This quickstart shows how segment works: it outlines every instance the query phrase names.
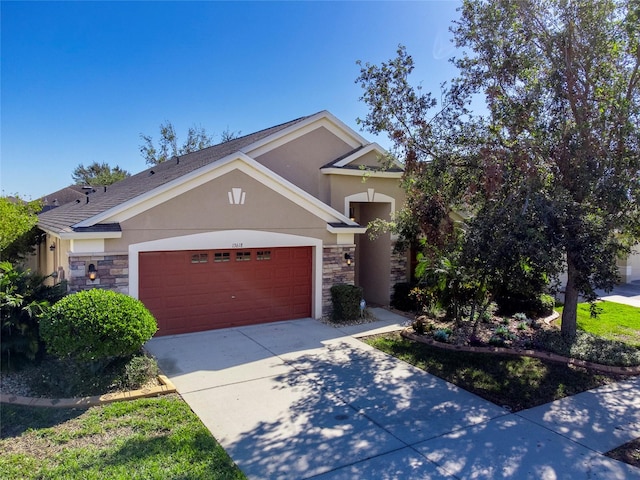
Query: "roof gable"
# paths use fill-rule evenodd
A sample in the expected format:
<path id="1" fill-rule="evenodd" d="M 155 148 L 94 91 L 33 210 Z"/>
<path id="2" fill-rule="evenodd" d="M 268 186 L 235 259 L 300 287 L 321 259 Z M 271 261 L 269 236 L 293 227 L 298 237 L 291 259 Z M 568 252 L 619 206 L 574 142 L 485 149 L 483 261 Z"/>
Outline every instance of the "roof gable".
<path id="1" fill-rule="evenodd" d="M 240 168 L 274 189 L 301 202 L 307 209 L 330 223 L 345 223 L 352 226 L 358 226 L 329 206 L 257 162 L 252 157 L 269 151 L 321 127 L 326 128 L 355 149 L 367 145 L 366 140 L 326 110 L 309 116 L 303 117 L 210 147 L 168 160 L 106 187 L 95 187 L 83 200 L 64 205 L 39 215 L 39 226 L 46 231 L 67 236 L 82 235 L 80 230 L 100 224 L 117 223 L 184 191 L 225 173 L 228 168 Z"/>

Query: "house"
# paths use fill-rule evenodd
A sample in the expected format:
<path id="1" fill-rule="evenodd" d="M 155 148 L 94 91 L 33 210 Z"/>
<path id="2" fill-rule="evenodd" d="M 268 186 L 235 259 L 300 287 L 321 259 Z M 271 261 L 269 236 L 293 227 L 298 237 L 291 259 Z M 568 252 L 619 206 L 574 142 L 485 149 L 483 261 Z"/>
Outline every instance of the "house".
<path id="1" fill-rule="evenodd" d="M 94 188 L 83 198 L 39 214 L 39 225 L 47 237 L 38 250 L 38 270 L 43 273 L 57 272 L 57 279 L 67 278 L 71 292 L 96 287 L 120 291 L 142 300 L 158 319 L 158 336 L 305 317 L 319 318 L 331 312 L 330 287 L 339 282 L 362 286 L 367 303 L 388 305 L 393 285 L 408 278 L 408 255 L 394 252 L 394 238 L 388 233 L 372 240 L 366 233 L 368 222 L 377 218 L 388 219 L 406 198 L 400 184 L 402 165 L 381 171 L 378 158 L 386 152 L 377 144 L 369 142 L 326 110 L 167 161 L 107 187 Z"/>
<path id="2" fill-rule="evenodd" d="M 43 212 L 60 206 L 69 203 L 84 199 L 85 195 L 91 188 L 80 185 L 71 185 L 45 196 L 40 198 L 43 206 Z"/>

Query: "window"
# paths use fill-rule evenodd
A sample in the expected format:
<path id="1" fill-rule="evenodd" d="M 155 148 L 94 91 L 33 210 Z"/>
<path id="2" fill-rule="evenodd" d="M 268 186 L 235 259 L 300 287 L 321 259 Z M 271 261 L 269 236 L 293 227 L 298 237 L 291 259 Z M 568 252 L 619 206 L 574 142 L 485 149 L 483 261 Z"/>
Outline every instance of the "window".
<path id="1" fill-rule="evenodd" d="M 246 251 L 244 252 L 236 252 L 236 261 L 250 261 L 251 259 L 251 252 Z"/>
<path id="2" fill-rule="evenodd" d="M 266 250 L 262 251 L 257 251 L 257 253 L 256 260 L 261 261 L 266 260 L 270 260 L 271 258 L 271 254 L 270 250 Z"/>
<path id="3" fill-rule="evenodd" d="M 230 253 L 228 252 L 216 252 L 214 255 L 214 261 L 215 263 L 228 262 L 230 261 Z"/>
<path id="4" fill-rule="evenodd" d="M 192 254 L 191 259 L 191 263 L 194 264 L 198 264 L 207 263 L 208 261 L 208 254 L 206 253 L 200 253 L 196 254 Z"/>

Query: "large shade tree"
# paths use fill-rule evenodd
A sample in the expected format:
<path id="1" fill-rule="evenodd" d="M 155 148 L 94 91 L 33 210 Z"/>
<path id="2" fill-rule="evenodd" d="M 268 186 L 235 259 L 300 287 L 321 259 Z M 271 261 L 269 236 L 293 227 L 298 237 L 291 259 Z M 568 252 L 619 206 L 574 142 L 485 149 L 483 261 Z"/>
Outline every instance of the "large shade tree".
<path id="1" fill-rule="evenodd" d="M 560 264 L 566 265 L 565 305 L 561 330 L 567 341 L 576 336 L 576 306 L 580 294 L 593 301 L 596 288 L 610 289 L 618 278 L 616 259 L 629 253 L 629 247 L 640 239 L 640 2 L 636 0 L 590 2 L 562 0 L 464 1 L 459 19 L 452 29 L 457 46 L 464 52 L 455 62 L 461 74 L 444 91 L 440 105 L 432 95 L 410 85 L 413 59 L 400 47 L 397 58 L 380 66 L 365 64 L 358 79 L 364 88 L 363 99 L 371 109 L 362 123 L 373 132 L 387 132 L 407 164 L 408 205 L 428 242 L 437 243 L 448 230 L 450 208 L 464 209 L 473 215 L 467 240 L 475 241 L 476 264 L 495 273 L 510 270 L 499 264 L 509 257 L 512 265 L 535 265 L 543 274 L 556 273 Z M 482 98 L 486 103 L 486 112 L 474 115 L 468 109 Z M 500 242 L 500 251 L 509 255 L 497 255 L 491 243 Z"/>

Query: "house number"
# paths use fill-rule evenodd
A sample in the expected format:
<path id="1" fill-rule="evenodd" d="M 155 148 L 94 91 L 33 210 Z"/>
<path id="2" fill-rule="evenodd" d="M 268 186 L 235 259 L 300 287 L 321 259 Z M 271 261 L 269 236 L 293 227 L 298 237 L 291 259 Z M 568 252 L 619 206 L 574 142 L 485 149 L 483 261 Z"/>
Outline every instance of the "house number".
<path id="1" fill-rule="evenodd" d="M 231 246 L 233 248 L 241 248 L 243 247 L 243 243 L 232 243 Z"/>

